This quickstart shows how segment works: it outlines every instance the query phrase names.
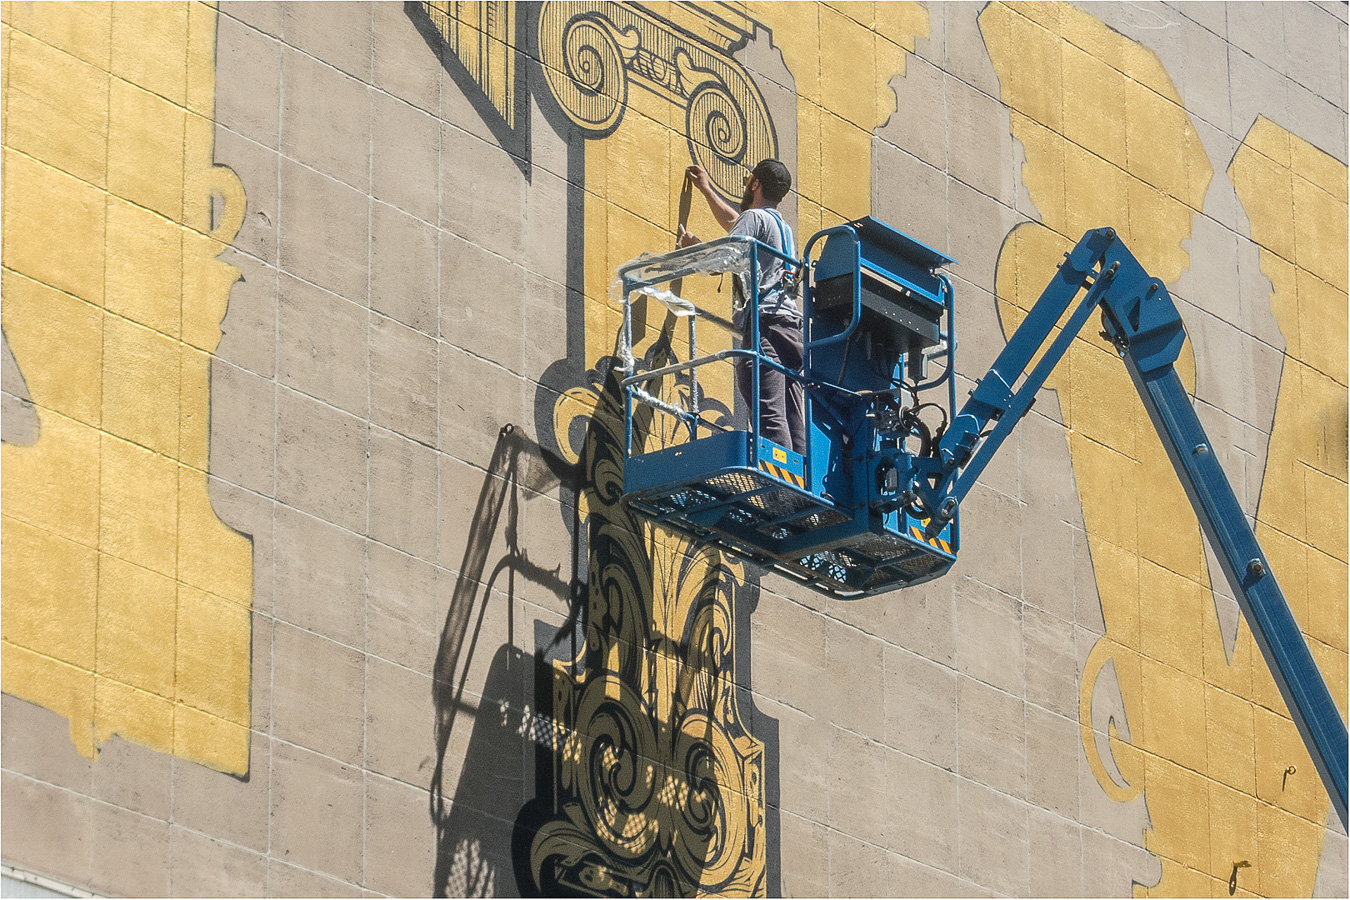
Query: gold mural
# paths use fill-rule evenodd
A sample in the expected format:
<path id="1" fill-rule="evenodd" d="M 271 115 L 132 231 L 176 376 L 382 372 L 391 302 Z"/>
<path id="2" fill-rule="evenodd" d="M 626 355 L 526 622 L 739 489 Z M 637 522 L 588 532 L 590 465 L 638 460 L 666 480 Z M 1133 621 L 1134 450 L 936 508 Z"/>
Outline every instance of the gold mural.
<path id="1" fill-rule="evenodd" d="M 249 771 L 252 546 L 215 516 L 208 494 L 210 366 L 236 269 L 217 259 L 243 222 L 245 191 L 231 170 L 213 164 L 216 10 L 213 3 L 6 3 L 0 5 L 3 70 L 3 330 L 37 411 L 37 441 L 0 447 L 3 690 L 68 717 L 74 746 L 91 759 L 112 734 L 234 775 Z M 543 87 L 580 131 L 583 358 L 573 361 L 591 380 L 566 389 L 553 407 L 554 440 L 583 481 L 577 501 L 587 552 L 583 650 L 546 670 L 552 737 L 548 793 L 528 809 L 524 864 L 537 889 L 604 894 L 758 896 L 768 893 L 764 744 L 751 733 L 738 699 L 736 612 L 759 588 L 746 568 L 629 514 L 622 505 L 623 417 L 611 359 L 622 314 L 610 288 L 616 266 L 642 252 L 670 249 L 678 222 L 705 236 L 718 230 L 701 205 L 690 211 L 678 176 L 691 161 L 704 165 L 729 198 L 759 157 L 794 158 L 797 240 L 871 211 L 873 134 L 895 110 L 890 84 L 930 25 L 919 3 L 544 3 L 533 20 Z M 1086 755 L 1103 790 L 1120 802 L 1142 794 L 1151 818 L 1145 846 L 1162 860 L 1162 881 L 1138 895 L 1215 894 L 1293 895 L 1311 893 L 1329 803 L 1245 624 L 1230 649 L 1219 629 L 1199 527 L 1111 345 L 1086 334 L 1047 383 L 1059 396 L 1107 632 L 1086 660 L 1080 725 Z M 1090 226 L 1113 225 L 1154 276 L 1174 283 L 1190 262 L 1183 246 L 1214 174 L 1176 88 L 1154 54 L 1067 3 L 991 3 L 978 20 L 1027 160 L 1021 177 L 1043 220 L 1008 235 L 995 279 L 1005 334 L 1018 326 L 1063 252 Z M 1286 348 L 1256 529 L 1344 715 L 1347 708 L 1347 242 L 1347 167 L 1268 120 L 1257 119 L 1228 171 L 1246 211 Z M 421 3 L 446 46 L 510 129 L 527 106 L 514 3 Z M 795 80 L 795 147 L 784 147 L 760 87 L 735 56 L 751 40 L 770 40 Z M 1098 754 L 1089 715 L 1096 674 L 1113 665 L 1131 726 L 1131 738 L 1109 737 L 1118 779 Z M 672 318 L 648 314 L 636 349 L 652 360 L 673 353 Z M 730 378 L 706 384 L 712 401 L 733 406 Z M 1177 364 L 1193 387 L 1191 350 Z"/>
<path id="2" fill-rule="evenodd" d="M 1346 342 L 1350 305 L 1347 289 L 1347 222 L 1347 167 L 1263 116 L 1253 124 L 1227 170 L 1251 224 L 1251 238 L 1260 246 L 1261 270 L 1272 282 L 1271 309 L 1287 344 L 1256 524 L 1257 535 L 1284 584 L 1286 596 L 1343 717 L 1347 714 L 1347 599 L 1350 595 L 1347 538 L 1347 386 L 1350 382 L 1350 356 Z M 1256 793 L 1266 804 L 1259 825 L 1270 842 L 1299 841 L 1318 847 L 1329 802 L 1269 676 L 1253 678 L 1256 743 Z M 1257 889 L 1266 894 L 1311 892 L 1315 870 L 1290 866 L 1261 881 Z M 1286 778 L 1282 766 L 1297 768 Z"/>
<path id="3" fill-rule="evenodd" d="M 1119 360 L 1104 340 L 1089 334 L 1079 338 L 1047 385 L 1058 393 L 1107 632 L 1085 662 L 1082 710 L 1083 744 L 1096 778 L 1111 798 L 1125 802 L 1142 790 L 1151 820 L 1144 845 L 1162 860 L 1162 879 L 1152 888 L 1136 885 L 1139 896 L 1228 896 L 1230 878 L 1238 891 L 1288 896 L 1311 893 L 1328 801 L 1245 623 L 1229 658 L 1214 607 L 1201 533 L 1179 482 Z M 1027 150 L 1022 179 L 1043 221 L 1018 227 L 1006 238 L 996 276 L 1000 312 L 1007 335 L 1022 321 L 1061 256 L 1089 226 L 1114 226 L 1155 278 L 1174 283 L 1190 261 L 1183 248 L 1213 173 L 1179 95 L 1156 56 L 1082 11 L 1062 3 L 990 4 L 978 21 L 1011 113 L 1013 134 Z M 1110 748 L 1124 784 L 1115 781 L 1098 755 L 1088 711 L 1097 673 L 1113 662 L 1132 733 L 1128 744 L 1111 729 Z M 1328 240 L 1313 252 L 1344 256 L 1344 236 L 1342 208 L 1309 208 L 1309 235 Z M 1295 441 L 1281 439 L 1278 414 L 1266 472 L 1334 477 L 1334 469 L 1296 465 Z M 1313 641 L 1318 660 L 1344 697 L 1344 660 L 1345 622 L 1342 614 L 1337 637 Z M 1265 529 L 1261 535 L 1283 584 L 1297 586 L 1302 571 Z M 1344 531 L 1322 570 L 1331 589 L 1345 573 Z M 1344 520 L 1344 488 L 1326 492 L 1326 521 Z M 1177 364 L 1184 383 L 1194 388 L 1194 357 L 1186 348 Z M 1307 624 L 1310 604 L 1294 589 L 1294 613 Z M 1306 408 L 1281 385 L 1280 406 L 1307 412 Z M 1263 200 L 1289 217 L 1289 193 Z M 1281 488 L 1277 475 L 1268 477 L 1263 503 Z M 1291 358 L 1284 380 L 1303 366 Z M 1298 773 L 1279 783 L 1289 765 Z"/>
<path id="4" fill-rule="evenodd" d="M 522 814 L 533 835 L 527 854 L 535 889 L 546 895 L 571 892 L 627 896 L 765 896 L 764 747 L 746 729 L 737 700 L 734 609 L 750 599 L 742 565 L 724 562 L 716 552 L 648 526 L 622 504 L 624 447 L 622 395 L 611 375 L 592 412 L 582 455 L 584 521 L 588 523 L 590 560 L 584 648 L 576 659 L 551 666 L 549 698 L 541 697 L 554 722 L 549 792 Z"/>
<path id="5" fill-rule="evenodd" d="M 650 8 L 607 3 L 548 3 L 539 11 L 539 56 L 552 97 L 584 135 L 584 367 L 595 381 L 566 390 L 554 406 L 554 430 L 564 457 L 583 466 L 585 518 L 592 543 L 586 643 L 582 657 L 552 671 L 552 704 L 561 739 L 554 754 L 553 795 L 529 854 L 536 884 L 600 893 L 762 895 L 766 892 L 762 744 L 744 731 L 734 689 L 735 609 L 748 588 L 742 568 L 629 515 L 618 504 L 622 474 L 622 421 L 617 392 L 604 382 L 622 318 L 610 288 L 616 267 L 639 254 L 673 247 L 677 223 L 709 237 L 719 232 L 703 206 L 691 211 L 680 177 L 691 161 L 704 166 L 723 195 L 738 198 L 743 176 L 763 157 L 796 155 L 797 232 L 805 234 L 870 212 L 872 134 L 896 108 L 890 80 L 904 72 L 905 55 L 927 31 L 927 14 L 919 4 L 881 4 L 865 23 L 825 4 L 664 4 Z M 779 153 L 777 130 L 756 84 L 730 54 L 750 40 L 768 38 L 796 80 L 796 146 Z M 635 350 L 650 356 L 672 353 L 671 316 L 654 317 L 635 307 Z M 724 411 L 732 405 L 730 377 L 700 385 Z M 711 287 L 687 283 L 681 292 L 706 308 L 719 308 Z M 573 448 L 568 436 L 579 419 L 589 421 L 585 448 Z"/>
<path id="6" fill-rule="evenodd" d="M 67 716 L 74 745 L 88 757 L 112 734 L 237 775 L 248 771 L 252 570 L 251 541 L 222 524 L 210 506 L 207 481 L 210 363 L 236 270 L 216 259 L 241 225 L 245 195 L 233 171 L 213 164 L 216 9 L 203 3 L 3 3 L 4 73 L 3 329 L 37 410 L 39 434 L 33 446 L 3 445 L 3 690 Z M 213 199 L 223 200 L 223 216 L 212 222 Z"/>
<path id="7" fill-rule="evenodd" d="M 868 215 L 871 208 L 873 134 L 896 110 L 896 96 L 890 85 L 892 78 L 906 75 L 906 58 L 914 52 L 917 39 L 929 37 L 928 9 L 916 2 L 857 4 L 750 2 L 746 7 L 767 25 L 795 82 L 797 109 L 797 141 L 793 191 L 797 197 L 796 233 L 802 246 L 807 237 L 824 228 Z M 692 228 L 697 234 L 714 234 L 711 222 Z"/>

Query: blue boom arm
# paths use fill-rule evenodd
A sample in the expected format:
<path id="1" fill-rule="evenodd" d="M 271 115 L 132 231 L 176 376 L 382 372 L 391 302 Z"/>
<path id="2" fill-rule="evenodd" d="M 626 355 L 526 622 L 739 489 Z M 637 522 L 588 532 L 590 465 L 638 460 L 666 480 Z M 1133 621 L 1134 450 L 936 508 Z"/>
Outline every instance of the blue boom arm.
<path id="1" fill-rule="evenodd" d="M 1101 308 L 1104 333 L 1120 354 L 1235 595 L 1343 825 L 1347 819 L 1347 729 L 1252 530 L 1213 451 L 1174 366 L 1186 336 L 1179 313 L 1164 285 L 1146 272 L 1111 228 L 1089 230 L 1059 266 L 1058 272 L 941 439 L 936 454 L 918 469 L 910 491 L 931 514 L 930 532 L 948 522 L 1002 442 L 1030 408 L 1040 388 L 1095 309 Z M 1082 289 L 1088 289 L 1033 369 L 1026 371 Z"/>

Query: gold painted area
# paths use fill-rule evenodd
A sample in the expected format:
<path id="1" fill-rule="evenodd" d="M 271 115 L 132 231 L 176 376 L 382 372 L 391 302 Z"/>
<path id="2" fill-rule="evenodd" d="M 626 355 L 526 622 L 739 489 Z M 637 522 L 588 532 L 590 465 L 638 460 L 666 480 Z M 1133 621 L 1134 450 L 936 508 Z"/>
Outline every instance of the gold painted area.
<path id="1" fill-rule="evenodd" d="M 793 76 L 797 94 L 797 170 L 793 173 L 798 202 L 796 229 L 799 244 L 820 229 L 866 216 L 870 211 L 872 185 L 871 154 L 873 133 L 895 112 L 896 97 L 890 86 L 891 79 L 906 74 L 906 54 L 913 52 L 916 40 L 929 34 L 928 11 L 918 3 L 800 3 L 748 2 L 747 9 L 772 29 L 773 42 Z"/>
<path id="2" fill-rule="evenodd" d="M 1165 896 L 1224 889 L 1234 859 L 1250 859 L 1254 868 L 1239 875 L 1240 889 L 1271 895 L 1308 894 L 1315 876 L 1328 801 L 1243 622 L 1232 660 L 1227 660 L 1212 603 L 1200 536 L 1192 513 L 1123 369 L 1106 347 L 1091 336 L 1077 341 L 1049 386 L 1058 390 L 1108 633 L 1087 660 L 1081 716 L 1089 761 L 1107 794 L 1123 802 L 1142 786 L 1153 825 L 1145 844 L 1162 859 L 1163 881 L 1147 892 Z M 1211 175 L 1176 91 L 1154 56 L 1078 10 L 1055 4 L 993 5 L 979 20 L 1028 159 L 1023 176 L 1044 224 L 1018 228 L 1007 240 L 997 276 L 1000 311 L 1011 334 L 1064 250 L 1088 227 L 1112 224 L 1153 274 L 1173 282 L 1187 263 L 1182 247 Z M 1345 535 L 1333 525 L 1345 522 L 1345 174 L 1300 141 L 1261 120 L 1234 162 L 1233 176 L 1262 250 L 1262 266 L 1276 287 L 1273 305 L 1289 346 L 1268 457 L 1258 532 L 1319 661 L 1345 707 Z M 1133 746 L 1110 735 L 1115 760 L 1128 786 L 1113 781 L 1096 755 L 1088 715 L 1096 672 L 1113 660 L 1132 729 Z M 1177 364 L 1187 385 L 1193 383 L 1193 359 L 1187 350 Z M 1305 161 L 1301 180 L 1291 170 L 1295 156 Z M 1305 777 L 1281 778 L 1290 763 Z"/>
<path id="3" fill-rule="evenodd" d="M 873 133 L 895 110 L 895 95 L 889 86 L 892 78 L 905 75 L 906 54 L 913 52 L 916 40 L 929 34 L 928 12 L 920 3 L 748 3 L 747 8 L 773 30 L 773 39 L 796 82 L 798 143 L 794 190 L 798 191 L 797 233 L 805 238 L 823 228 L 868 215 L 872 189 L 871 148 Z"/>
<path id="4" fill-rule="evenodd" d="M 1347 461 L 1346 432 L 1350 355 L 1346 340 L 1350 299 L 1347 295 L 1347 167 L 1263 116 L 1252 125 L 1228 170 L 1250 222 L 1252 239 L 1260 246 L 1261 269 L 1272 283 L 1271 307 L 1287 346 L 1255 528 L 1343 716 L 1347 710 L 1347 595 Z M 1256 708 L 1257 795 L 1293 816 L 1281 817 L 1282 830 L 1317 847 L 1328 800 L 1303 746 L 1263 667 L 1253 670 L 1254 688 L 1265 705 Z M 1284 768 L 1292 763 L 1298 771 L 1284 779 Z"/>
<path id="5" fill-rule="evenodd" d="M 237 270 L 215 259 L 237 232 L 244 209 L 244 191 L 233 171 L 213 164 L 215 7 L 204 3 L 8 3 L 4 3 L 3 329 L 36 406 L 40 438 L 30 447 L 3 445 L 3 674 L 4 691 L 69 717 L 72 741 L 88 757 L 112 734 L 228 772 L 248 772 L 252 567 L 251 542 L 216 518 L 206 490 L 210 359 Z M 223 221 L 212 224 L 212 197 L 224 199 Z"/>
<path id="6" fill-rule="evenodd" d="M 572 388 L 555 405 L 556 440 L 569 456 L 591 466 L 595 480 L 580 502 L 594 529 L 612 529 L 614 543 L 591 563 L 592 582 L 615 586 L 592 600 L 592 611 L 603 606 L 614 631 L 588 631 L 587 646 L 610 675 L 578 679 L 559 666 L 554 683 L 555 721 L 588 735 L 601 698 L 619 702 L 640 758 L 659 761 L 636 774 L 622 804 L 589 809 L 584 798 L 611 788 L 591 785 L 582 738 L 560 749 L 556 763 L 562 814 L 540 830 L 531 857 L 537 862 L 554 858 L 558 872 L 585 878 L 587 889 L 654 895 L 694 886 L 643 881 L 651 854 L 674 860 L 678 872 L 699 872 L 698 890 L 725 895 L 761 895 L 765 889 L 763 744 L 745 731 L 727 671 L 735 665 L 732 601 L 745 582 L 742 568 L 626 517 L 603 482 L 617 471 L 607 456 L 622 446 L 617 399 L 595 386 Z M 699 81 L 646 82 L 618 77 L 617 63 L 627 59 L 653 80 L 668 70 L 643 55 L 664 45 L 646 41 L 659 15 L 683 41 L 725 38 L 724 29 L 743 29 L 742 38 L 765 26 L 796 82 L 796 149 L 777 154 L 796 161 L 797 245 L 821 228 L 870 213 L 872 134 L 896 109 L 891 79 L 905 73 L 905 55 L 928 30 L 928 12 L 918 4 L 750 3 L 743 7 L 745 22 L 721 9 L 714 14 L 693 5 L 657 3 L 641 7 L 655 15 L 604 35 L 590 26 L 567 32 L 564 15 L 591 4 L 549 5 L 540 21 L 559 23 L 541 31 L 541 58 L 564 57 L 548 43 L 593 42 L 593 57 L 612 65 L 593 69 L 590 92 L 570 92 L 555 70 L 549 85 L 574 123 L 593 130 L 585 144 L 584 225 L 585 364 L 588 369 L 613 353 L 622 322 L 621 301 L 611 290 L 616 267 L 642 253 L 673 250 L 678 223 L 706 240 L 722 235 L 700 195 L 682 197 L 682 173 L 691 161 L 691 143 L 704 149 L 710 135 L 686 133 L 703 122 L 696 115 Z M 689 358 L 684 329 L 657 304 L 634 304 L 634 351 L 642 357 L 664 336 L 679 359 Z M 707 799 L 692 791 L 681 766 L 695 746 L 706 760 L 708 785 L 717 789 L 721 806 L 714 833 L 687 817 Z M 683 296 L 730 319 L 730 288 L 713 279 L 688 277 L 679 288 Z M 704 407 L 734 408 L 731 367 L 700 371 Z M 748 117 L 724 133 L 747 135 L 747 147 L 764 138 L 752 91 L 724 80 Z M 598 838 L 610 858 L 624 860 L 603 872 L 590 870 L 582 852 Z M 699 355 L 731 347 L 732 334 L 700 328 Z M 576 417 L 590 418 L 587 448 L 573 447 L 568 433 Z M 679 55 L 669 60 L 681 79 L 697 79 L 711 61 L 680 68 Z M 666 444 L 687 439 L 657 422 L 649 439 Z M 634 656 L 634 648 L 654 647 L 656 653 Z M 575 791 L 583 802 L 561 803 Z M 660 390 L 688 390 L 667 383 Z M 621 15 L 605 4 L 604 15 Z"/>
<path id="7" fill-rule="evenodd" d="M 1308 895 L 1315 879 L 1327 801 L 1244 622 L 1231 660 L 1227 659 L 1213 602 L 1201 536 L 1192 511 L 1123 367 L 1103 340 L 1087 329 L 1046 384 L 1059 395 L 1107 632 L 1088 657 L 1080 713 L 1084 746 L 1095 775 L 1109 797 L 1126 802 L 1142 788 L 1151 823 L 1144 844 L 1162 860 L 1162 879 L 1154 888 L 1135 887 L 1139 895 L 1226 894 L 1234 859 L 1253 863 L 1239 874 L 1239 890 L 1275 895 Z M 1013 133 L 1027 151 L 1022 177 L 1043 222 L 1019 227 L 1006 239 L 995 280 L 1005 333 L 1012 334 L 1040 293 L 1063 253 L 1090 227 L 1113 226 L 1153 276 L 1174 283 L 1189 262 L 1183 246 L 1213 173 L 1178 94 L 1157 57 L 1079 9 L 1060 3 L 993 4 L 982 12 L 979 23 L 1011 112 Z M 1282 508 L 1268 516 L 1300 542 L 1307 536 L 1306 485 L 1319 478 L 1334 483 L 1317 520 L 1344 522 L 1345 469 L 1301 462 L 1316 453 L 1307 404 L 1290 397 L 1316 369 L 1291 359 L 1286 368 L 1277 416 L 1262 499 L 1281 493 Z M 1289 141 L 1283 138 L 1284 169 L 1273 166 L 1281 139 L 1269 135 L 1266 154 L 1252 154 L 1253 180 L 1268 188 L 1247 205 L 1256 235 L 1258 218 L 1268 227 L 1272 278 L 1283 277 L 1295 297 L 1300 231 L 1295 225 Z M 1113 661 L 1131 729 L 1132 743 L 1108 736 L 1124 784 L 1112 779 L 1096 750 L 1089 710 L 1098 671 Z M 1343 274 L 1345 205 L 1299 208 L 1308 233 L 1334 232 Z M 1344 598 L 1344 538 L 1319 552 L 1340 565 L 1321 567 Z M 1344 434 L 1344 374 L 1335 405 L 1320 407 L 1323 420 L 1339 411 L 1341 431 L 1328 419 L 1325 434 Z M 1345 612 L 1320 645 L 1344 658 Z M 1177 364 L 1185 385 L 1194 386 L 1194 358 L 1188 344 Z M 1272 781 L 1292 762 L 1306 778 L 1283 789 Z M 1270 490 L 1281 479 L 1303 479 L 1300 491 Z M 1303 254 L 1319 261 L 1332 245 L 1314 242 Z M 1294 585 L 1302 568 L 1288 556 L 1285 570 Z M 1325 271 L 1308 290 L 1324 292 L 1332 274 Z M 1343 335 L 1345 328 L 1320 317 L 1317 327 Z M 1273 563 L 1278 557 L 1269 526 L 1262 527 Z M 1326 351 L 1344 361 L 1344 346 Z M 1325 391 L 1335 380 L 1314 379 Z M 1338 313 L 1346 318 L 1343 288 Z"/>
<path id="8" fill-rule="evenodd" d="M 635 896 L 764 896 L 765 889 L 764 744 L 748 733 L 736 698 L 735 604 L 746 588 L 743 565 L 722 560 L 717 552 L 644 524 L 623 507 L 609 479 L 621 478 L 624 449 L 621 398 L 611 386 L 594 397 L 582 460 L 588 474 L 585 507 L 592 532 L 590 606 L 595 615 L 587 624 L 584 658 L 604 660 L 598 668 L 553 662 L 551 701 L 555 733 L 562 737 L 553 759 L 548 813 L 531 843 L 530 858 L 537 888 L 548 894 L 570 891 Z M 612 778 L 617 771 L 631 771 L 631 777 Z"/>

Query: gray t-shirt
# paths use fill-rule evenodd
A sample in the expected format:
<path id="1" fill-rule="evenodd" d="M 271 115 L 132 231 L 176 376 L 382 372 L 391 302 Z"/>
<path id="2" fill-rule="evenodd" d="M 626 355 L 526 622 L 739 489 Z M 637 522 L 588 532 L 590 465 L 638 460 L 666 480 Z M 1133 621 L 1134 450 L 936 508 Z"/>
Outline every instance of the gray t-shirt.
<path id="1" fill-rule="evenodd" d="M 741 212 L 728 234 L 749 236 L 791 257 L 796 257 L 792 232 L 776 209 L 756 208 Z M 783 261 L 777 257 L 762 252 L 759 256 L 759 307 L 761 316 L 772 315 L 800 324 L 801 314 L 794 300 L 783 291 L 782 282 L 786 267 Z M 739 330 L 744 330 L 745 310 L 738 306 L 733 312 L 733 325 Z"/>

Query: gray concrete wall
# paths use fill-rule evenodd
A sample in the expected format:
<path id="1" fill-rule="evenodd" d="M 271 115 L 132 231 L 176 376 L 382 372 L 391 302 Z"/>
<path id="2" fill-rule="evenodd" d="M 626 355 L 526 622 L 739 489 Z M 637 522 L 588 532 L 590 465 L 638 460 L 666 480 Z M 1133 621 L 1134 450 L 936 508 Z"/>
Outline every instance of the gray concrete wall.
<path id="1" fill-rule="evenodd" d="M 1095 389 L 1087 374 L 1046 390 L 962 507 L 962 555 L 948 577 L 900 593 L 837 601 L 748 564 L 730 563 L 716 586 L 679 578 L 678 561 L 706 559 L 696 547 L 647 541 L 646 527 L 603 496 L 594 477 L 606 451 L 602 370 L 618 323 L 604 293 L 615 252 L 670 230 L 687 150 L 683 109 L 630 82 L 627 118 L 609 134 L 582 127 L 543 77 L 535 6 L 518 6 L 512 19 L 466 18 L 454 45 L 421 3 L 221 3 L 216 29 L 215 161 L 236 171 L 248 198 L 242 228 L 221 258 L 239 270 L 210 369 L 210 499 L 221 521 L 252 539 L 251 739 L 247 774 L 237 778 L 113 736 L 92 761 L 78 755 L 60 714 L 3 695 L 4 862 L 109 895 L 516 895 L 609 871 L 612 889 L 836 896 L 1130 896 L 1140 887 L 1179 894 L 1228 882 L 1228 847 L 1252 847 L 1242 891 L 1346 893 L 1346 834 L 1317 797 L 1292 808 L 1257 784 L 1227 807 L 1217 794 L 1227 763 L 1185 768 L 1155 731 L 1178 708 L 1147 692 L 1128 653 L 1084 685 L 1093 649 L 1117 633 L 1084 493 L 1094 489 L 1066 437 L 1067 402 Z M 734 61 L 764 95 L 780 149 L 798 176 L 799 246 L 813 217 L 875 215 L 954 257 L 962 395 L 1006 343 L 1005 276 L 1019 225 L 1066 228 L 1023 176 L 1031 153 L 981 4 L 749 8 Z M 1345 4 L 1099 4 L 1035 7 L 1036 26 L 1131 76 L 1151 56 L 1169 77 L 1213 178 L 1188 217 L 1180 276 L 1170 279 L 1194 344 L 1194 395 L 1246 510 L 1258 516 L 1282 372 L 1310 355 L 1288 345 L 1271 309 L 1272 283 L 1229 165 L 1260 115 L 1321 152 L 1343 182 L 1347 152 Z M 893 109 L 859 123 L 830 99 L 838 35 L 898 49 L 863 77 Z M 674 749 L 691 709 L 707 710 L 718 821 L 691 825 L 686 801 L 642 796 L 651 779 L 686 799 L 709 787 Z M 1188 640 L 1240 643 L 1236 609 L 1213 566 Z M 577 826 L 617 797 L 634 805 L 657 850 Z M 621 739 L 585 710 L 608 676 L 624 682 L 622 710 L 652 737 Z M 5 441 L 23 445 L 25 389 L 5 345 Z M 681 632 L 703 607 L 722 615 L 720 656 L 700 658 Z M 1345 529 L 1310 518 L 1304 541 L 1345 569 Z M 1345 704 L 1345 621 L 1317 650 Z M 1203 806 L 1178 825 L 1172 768 L 1202 781 Z M 867 184 L 832 188 L 826 156 L 847 149 Z M 662 667 L 713 683 L 704 695 L 666 691 Z M 1237 754 L 1274 766 L 1256 733 L 1237 736 Z M 1264 829 L 1276 811 L 1297 821 L 1275 842 Z M 1199 710 L 1226 676 L 1201 673 Z M 1272 708 L 1249 674 L 1245 708 Z M 585 769 L 573 753 L 617 767 L 607 778 Z M 1200 836 L 1208 850 L 1190 861 L 1175 850 Z M 1070 90 L 1064 116 L 1097 108 Z M 616 567 L 635 579 L 629 589 L 599 577 Z"/>

